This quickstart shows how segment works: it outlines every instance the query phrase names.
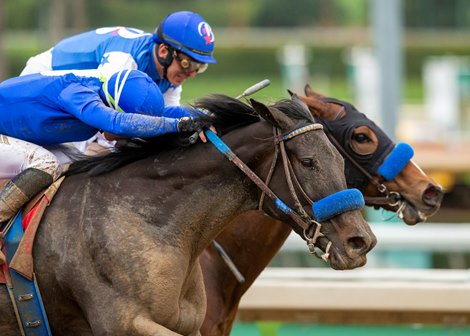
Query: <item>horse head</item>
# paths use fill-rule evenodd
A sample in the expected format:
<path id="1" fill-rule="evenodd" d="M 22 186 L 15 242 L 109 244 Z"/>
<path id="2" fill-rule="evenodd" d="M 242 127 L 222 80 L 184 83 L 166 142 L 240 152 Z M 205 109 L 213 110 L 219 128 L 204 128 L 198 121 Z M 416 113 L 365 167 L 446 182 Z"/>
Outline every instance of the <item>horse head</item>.
<path id="1" fill-rule="evenodd" d="M 276 193 L 299 213 L 308 222 L 308 228 L 303 227 L 289 217 L 285 211 L 280 211 L 279 202 L 266 200 L 260 202 L 260 206 L 266 213 L 291 225 L 295 231 L 311 244 L 314 236 L 311 252 L 315 254 L 315 243 L 327 254 L 331 267 L 337 269 L 347 269 L 363 266 L 366 262 L 366 253 L 376 244 L 376 239 L 357 208 L 348 206 L 355 203 L 353 190 L 348 190 L 344 174 L 344 162 L 340 154 L 327 138 L 320 124 L 316 123 L 304 103 L 295 94 L 291 100 L 283 100 L 268 106 L 252 99 L 251 103 L 254 109 L 274 130 L 274 143 L 279 143 L 281 160 L 277 160 L 277 152 L 260 167 L 259 173 Z"/>
<path id="2" fill-rule="evenodd" d="M 356 187 L 363 192 L 367 205 L 379 207 L 396 212 L 407 224 L 412 225 L 425 220 L 438 211 L 443 197 L 443 190 L 411 160 L 412 150 L 408 145 L 402 144 L 397 145 L 386 135 L 384 131 L 351 104 L 343 101 L 327 97 L 316 92 L 307 84 L 305 90 L 306 97 L 300 97 L 307 105 L 312 114 L 318 117 L 333 141 L 346 158 L 346 175 L 349 187 Z"/>

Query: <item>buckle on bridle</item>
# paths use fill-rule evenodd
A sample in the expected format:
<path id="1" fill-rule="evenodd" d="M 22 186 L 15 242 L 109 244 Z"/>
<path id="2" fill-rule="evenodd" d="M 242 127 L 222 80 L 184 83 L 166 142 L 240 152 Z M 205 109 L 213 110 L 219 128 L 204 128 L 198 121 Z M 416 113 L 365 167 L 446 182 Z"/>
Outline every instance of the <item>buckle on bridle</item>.
<path id="1" fill-rule="evenodd" d="M 398 206 L 403 202 L 402 199 L 401 195 L 397 192 L 393 191 L 391 191 L 388 196 L 389 201 L 389 205 L 392 206 Z"/>
<path id="2" fill-rule="evenodd" d="M 317 247 L 316 245 L 318 238 L 326 236 L 320 231 L 322 226 L 318 221 L 311 220 L 308 228 L 304 229 L 303 234 L 308 246 L 310 253 L 316 257 L 323 260 L 323 261 L 327 262 L 330 255 L 329 251 L 332 245 L 332 241 L 328 241 L 327 245 L 323 254 L 319 255 L 317 251 Z M 310 229 L 315 225 L 315 228 L 311 237 L 309 236 L 309 232 L 313 230 Z"/>

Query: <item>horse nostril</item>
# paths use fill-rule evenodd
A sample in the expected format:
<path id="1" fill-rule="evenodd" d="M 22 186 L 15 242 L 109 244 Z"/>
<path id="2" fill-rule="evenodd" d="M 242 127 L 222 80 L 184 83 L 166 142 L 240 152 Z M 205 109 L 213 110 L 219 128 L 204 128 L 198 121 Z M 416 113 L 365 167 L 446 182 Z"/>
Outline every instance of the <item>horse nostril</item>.
<path id="1" fill-rule="evenodd" d="M 366 248 L 366 244 L 363 238 L 361 237 L 353 237 L 348 239 L 348 246 L 354 250 L 363 250 Z"/>
<path id="2" fill-rule="evenodd" d="M 435 206 L 440 205 L 441 202 L 443 197 L 443 192 L 441 188 L 437 186 L 433 185 L 429 185 L 425 190 L 423 193 L 422 198 L 423 202 L 427 205 L 431 206 Z"/>

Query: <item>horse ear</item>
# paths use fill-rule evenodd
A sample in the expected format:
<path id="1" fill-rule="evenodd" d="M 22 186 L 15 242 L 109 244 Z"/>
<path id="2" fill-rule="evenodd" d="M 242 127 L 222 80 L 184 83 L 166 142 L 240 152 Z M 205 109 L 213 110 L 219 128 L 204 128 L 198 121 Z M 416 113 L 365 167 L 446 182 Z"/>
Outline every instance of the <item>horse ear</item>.
<path id="1" fill-rule="evenodd" d="M 319 98 L 325 97 L 326 96 L 322 94 L 313 90 L 309 84 L 306 84 L 304 88 L 305 95 L 308 97 L 312 97 Z"/>
<path id="2" fill-rule="evenodd" d="M 311 94 L 306 97 L 299 97 L 307 106 L 309 110 L 313 116 L 318 117 L 324 120 L 329 121 L 336 119 L 338 117 L 342 117 L 342 115 L 339 115 L 341 111 L 342 107 L 339 105 L 332 103 L 325 102 L 318 99 L 319 98 L 311 95 Z"/>
<path id="3" fill-rule="evenodd" d="M 312 91 L 312 90 L 309 84 L 306 84 L 304 87 L 304 92 L 306 96 L 310 96 Z"/>
<path id="4" fill-rule="evenodd" d="M 286 128 L 289 124 L 289 118 L 285 114 L 278 110 L 274 108 L 270 108 L 262 103 L 251 98 L 250 97 L 250 102 L 256 112 L 265 120 L 275 127 L 282 129 Z"/>
<path id="5" fill-rule="evenodd" d="M 255 111 L 264 119 L 270 123 L 274 126 L 278 128 L 280 128 L 280 126 L 278 122 L 273 115 L 273 114 L 270 108 L 264 104 L 255 100 L 251 98 L 250 97 L 250 102 Z"/>

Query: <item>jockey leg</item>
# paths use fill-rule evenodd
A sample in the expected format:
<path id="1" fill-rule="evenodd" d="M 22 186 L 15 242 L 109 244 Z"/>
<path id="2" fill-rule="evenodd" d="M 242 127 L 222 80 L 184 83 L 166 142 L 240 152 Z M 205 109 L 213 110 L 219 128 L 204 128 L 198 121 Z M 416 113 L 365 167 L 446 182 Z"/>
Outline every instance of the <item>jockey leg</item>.
<path id="1" fill-rule="evenodd" d="M 0 135 L 0 156 L 2 159 L 0 166 L 0 178 L 10 178 L 14 176 L 0 193 L 0 222 L 8 220 L 28 201 L 39 192 L 48 186 L 60 176 L 61 170 L 58 160 L 52 153 L 40 146 L 14 138 Z"/>
<path id="2" fill-rule="evenodd" d="M 53 182 L 53 179 L 51 175 L 45 172 L 35 168 L 28 168 L 9 181 L 2 191 L 0 193 L 0 222 L 6 221 L 15 215 L 20 208 L 34 196 Z M 0 266 L 6 262 L 6 257 L 0 249 Z"/>
<path id="3" fill-rule="evenodd" d="M 28 168 L 9 181 L 5 188 L 0 193 L 0 222 L 6 221 L 15 215 L 20 208 L 33 197 L 42 190 L 47 187 L 54 181 L 50 174 L 35 168 Z"/>

